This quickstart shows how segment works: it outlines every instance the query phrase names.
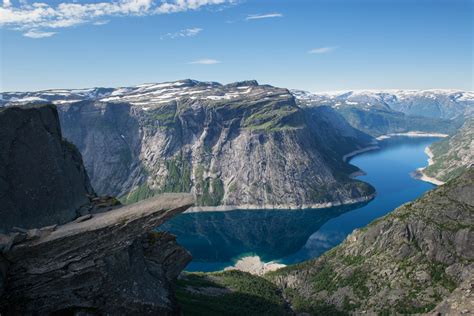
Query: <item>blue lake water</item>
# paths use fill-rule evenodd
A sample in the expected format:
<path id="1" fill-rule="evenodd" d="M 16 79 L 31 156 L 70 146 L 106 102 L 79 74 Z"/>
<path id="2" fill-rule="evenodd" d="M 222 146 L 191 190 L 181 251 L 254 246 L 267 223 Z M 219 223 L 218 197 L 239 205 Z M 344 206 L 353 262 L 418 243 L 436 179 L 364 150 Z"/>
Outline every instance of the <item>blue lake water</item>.
<path id="1" fill-rule="evenodd" d="M 257 255 L 265 262 L 274 261 L 286 264 L 295 263 L 319 256 L 339 243 L 355 229 L 359 228 L 388 213 L 397 207 L 420 196 L 426 191 L 432 189 L 434 185 L 415 179 L 410 175 L 414 170 L 427 164 L 427 157 L 423 150 L 437 138 L 419 138 L 397 137 L 381 142 L 381 149 L 364 153 L 354 157 L 350 162 L 368 173 L 357 178 L 373 185 L 377 191 L 377 197 L 369 203 L 324 209 L 304 210 L 240 210 L 224 212 L 208 212 L 183 214 L 164 224 L 158 229 L 169 231 L 177 236 L 178 242 L 190 251 L 194 259 L 187 267 L 186 271 L 216 271 L 232 265 L 240 258 L 250 255 Z"/>

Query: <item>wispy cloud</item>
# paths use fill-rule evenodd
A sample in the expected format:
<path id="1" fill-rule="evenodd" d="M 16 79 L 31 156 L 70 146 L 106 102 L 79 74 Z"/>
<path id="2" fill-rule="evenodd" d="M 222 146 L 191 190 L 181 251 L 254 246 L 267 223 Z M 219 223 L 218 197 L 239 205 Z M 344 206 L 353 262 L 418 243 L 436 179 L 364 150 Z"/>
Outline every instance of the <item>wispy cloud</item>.
<path id="1" fill-rule="evenodd" d="M 283 17 L 283 14 L 279 13 L 270 13 L 266 14 L 258 14 L 248 15 L 246 18 L 246 20 L 252 20 L 263 19 L 274 18 L 278 18 Z"/>
<path id="2" fill-rule="evenodd" d="M 53 36 L 57 32 L 47 32 L 35 30 L 30 30 L 23 34 L 23 36 L 31 38 L 44 38 Z"/>
<path id="3" fill-rule="evenodd" d="M 332 47 L 323 47 L 315 48 L 309 51 L 308 52 L 308 53 L 313 54 L 323 54 L 328 53 L 333 51 L 338 48 L 334 46 Z"/>
<path id="4" fill-rule="evenodd" d="M 210 59 L 206 58 L 207 59 L 201 59 L 190 62 L 188 63 L 191 64 L 196 64 L 207 65 L 218 64 L 222 62 L 214 59 Z"/>
<path id="5" fill-rule="evenodd" d="M 99 26 L 107 24 L 111 21 L 108 20 L 101 20 L 93 22 L 93 25 Z"/>
<path id="6" fill-rule="evenodd" d="M 203 7 L 220 5 L 228 3 L 232 3 L 236 0 L 122 0 L 118 0 L 103 2 L 99 2 L 81 3 L 71 0 L 68 2 L 62 2 L 54 6 L 46 3 L 36 2 L 29 4 L 25 2 L 20 2 L 18 6 L 13 6 L 10 0 L 3 0 L 3 5 L 0 9 L 0 27 L 6 27 L 14 30 L 23 31 L 25 36 L 31 31 L 35 32 L 52 33 L 51 29 L 65 28 L 87 23 L 100 24 L 110 17 L 137 16 L 168 14 L 193 10 L 197 10 Z"/>
<path id="7" fill-rule="evenodd" d="M 170 33 L 164 34 L 166 35 L 161 36 L 161 39 L 170 38 L 172 39 L 184 37 L 192 37 L 197 35 L 204 29 L 200 28 L 188 28 L 176 32 Z"/>

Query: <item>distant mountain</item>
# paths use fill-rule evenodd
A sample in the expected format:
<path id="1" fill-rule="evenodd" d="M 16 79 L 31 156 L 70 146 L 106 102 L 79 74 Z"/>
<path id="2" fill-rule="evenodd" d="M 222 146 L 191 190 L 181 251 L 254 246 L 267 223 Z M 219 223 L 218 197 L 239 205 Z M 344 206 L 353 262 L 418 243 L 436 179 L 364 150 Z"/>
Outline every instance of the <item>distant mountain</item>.
<path id="1" fill-rule="evenodd" d="M 354 91 L 319 93 L 311 93 L 299 90 L 291 90 L 292 94 L 296 97 L 299 105 L 310 107 L 325 105 L 336 109 L 352 126 L 373 136 L 395 133 L 405 133 L 411 131 L 419 131 L 427 133 L 452 133 L 462 125 L 464 118 L 474 114 L 474 92 L 467 92 L 452 90 L 398 90 L 376 91 Z"/>
<path id="2" fill-rule="evenodd" d="M 429 147 L 428 152 L 430 156 L 430 165 L 422 171 L 426 176 L 445 182 L 461 174 L 468 168 L 474 164 L 474 119 L 472 118 L 467 120 L 459 131 L 454 135 L 441 141 L 434 143 Z"/>
<path id="3" fill-rule="evenodd" d="M 65 90 L 25 94 L 26 98 L 38 97 L 57 104 L 65 137 L 74 143 L 81 152 L 94 188 L 100 194 L 120 195 L 125 203 L 130 203 L 163 192 L 193 192 L 199 206 L 220 206 L 250 208 L 298 208 L 326 206 L 365 201 L 371 198 L 374 190 L 370 185 L 350 178 L 350 174 L 359 170 L 343 161 L 343 156 L 350 152 L 374 145 L 374 139 L 350 126 L 341 116 L 330 107 L 302 108 L 297 105 L 294 97 L 288 90 L 259 84 L 255 80 L 222 85 L 217 82 L 180 81 L 113 89 Z M 3 96 L 4 105 L 22 103 L 20 96 L 10 93 Z"/>
<path id="4" fill-rule="evenodd" d="M 407 115 L 446 119 L 453 119 L 461 115 L 474 114 L 474 91 L 468 91 L 441 89 L 434 89 L 432 90 L 384 90 L 378 91 L 374 90 L 344 91 L 310 93 L 305 91 L 297 90 L 292 90 L 292 92 L 303 104 L 320 103 L 329 103 L 335 106 L 354 105 L 361 107 L 377 107 L 383 109 L 393 110 L 401 112 Z"/>

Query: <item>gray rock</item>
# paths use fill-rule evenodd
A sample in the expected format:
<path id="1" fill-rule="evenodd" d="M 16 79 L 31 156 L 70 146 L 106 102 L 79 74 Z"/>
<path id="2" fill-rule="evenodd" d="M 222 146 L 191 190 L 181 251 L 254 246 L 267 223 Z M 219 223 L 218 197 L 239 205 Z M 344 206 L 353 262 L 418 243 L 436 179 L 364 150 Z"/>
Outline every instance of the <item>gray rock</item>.
<path id="1" fill-rule="evenodd" d="M 58 114 L 55 107 L 50 105 L 35 107 L 10 107 L 0 109 L 0 175 L 0 219 L 0 232 L 10 231 L 14 226 L 20 226 L 26 229 L 70 221 L 76 217 L 76 210 L 89 202 L 87 194 L 93 194 L 80 154 L 73 145 L 63 140 L 59 123 Z"/>
<path id="2" fill-rule="evenodd" d="M 80 223 L 88 220 L 92 218 L 93 216 L 90 214 L 86 214 L 88 215 L 84 215 L 79 217 L 75 219 L 75 222 Z"/>
<path id="3" fill-rule="evenodd" d="M 169 194 L 160 196 L 129 206 L 98 214 L 85 222 L 70 222 L 35 240 L 27 240 L 15 246 L 3 255 L 10 264 L 4 278 L 0 278 L 0 283 L 4 288 L 4 294 L 0 298 L 0 314 L 49 314 L 55 312 L 77 311 L 82 312 L 86 311 L 108 315 L 144 315 L 151 314 L 160 315 L 177 314 L 178 310 L 170 284 L 178 275 L 191 259 L 190 254 L 177 244 L 174 237 L 165 233 L 148 233 L 170 218 L 184 211 L 193 204 L 193 198 L 188 194 Z M 145 241 L 150 244 L 146 250 L 141 246 Z"/>

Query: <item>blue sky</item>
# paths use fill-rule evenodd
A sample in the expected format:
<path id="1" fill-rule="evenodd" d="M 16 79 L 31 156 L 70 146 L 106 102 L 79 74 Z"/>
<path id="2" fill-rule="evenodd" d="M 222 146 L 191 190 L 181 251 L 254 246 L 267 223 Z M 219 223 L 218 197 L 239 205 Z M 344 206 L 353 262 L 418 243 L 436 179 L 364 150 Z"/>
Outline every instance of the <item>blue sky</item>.
<path id="1" fill-rule="evenodd" d="M 30 0 L 5 0 L 0 10 L 1 46 L 1 91 L 23 91 L 53 88 L 77 88 L 97 86 L 115 87 L 188 78 L 225 83 L 249 79 L 278 86 L 318 91 L 356 89 L 413 89 L 450 88 L 473 90 L 473 0 L 273 0 L 121 0 L 113 1 L 97 0 L 77 1 L 67 0 L 45 1 L 41 6 Z"/>

